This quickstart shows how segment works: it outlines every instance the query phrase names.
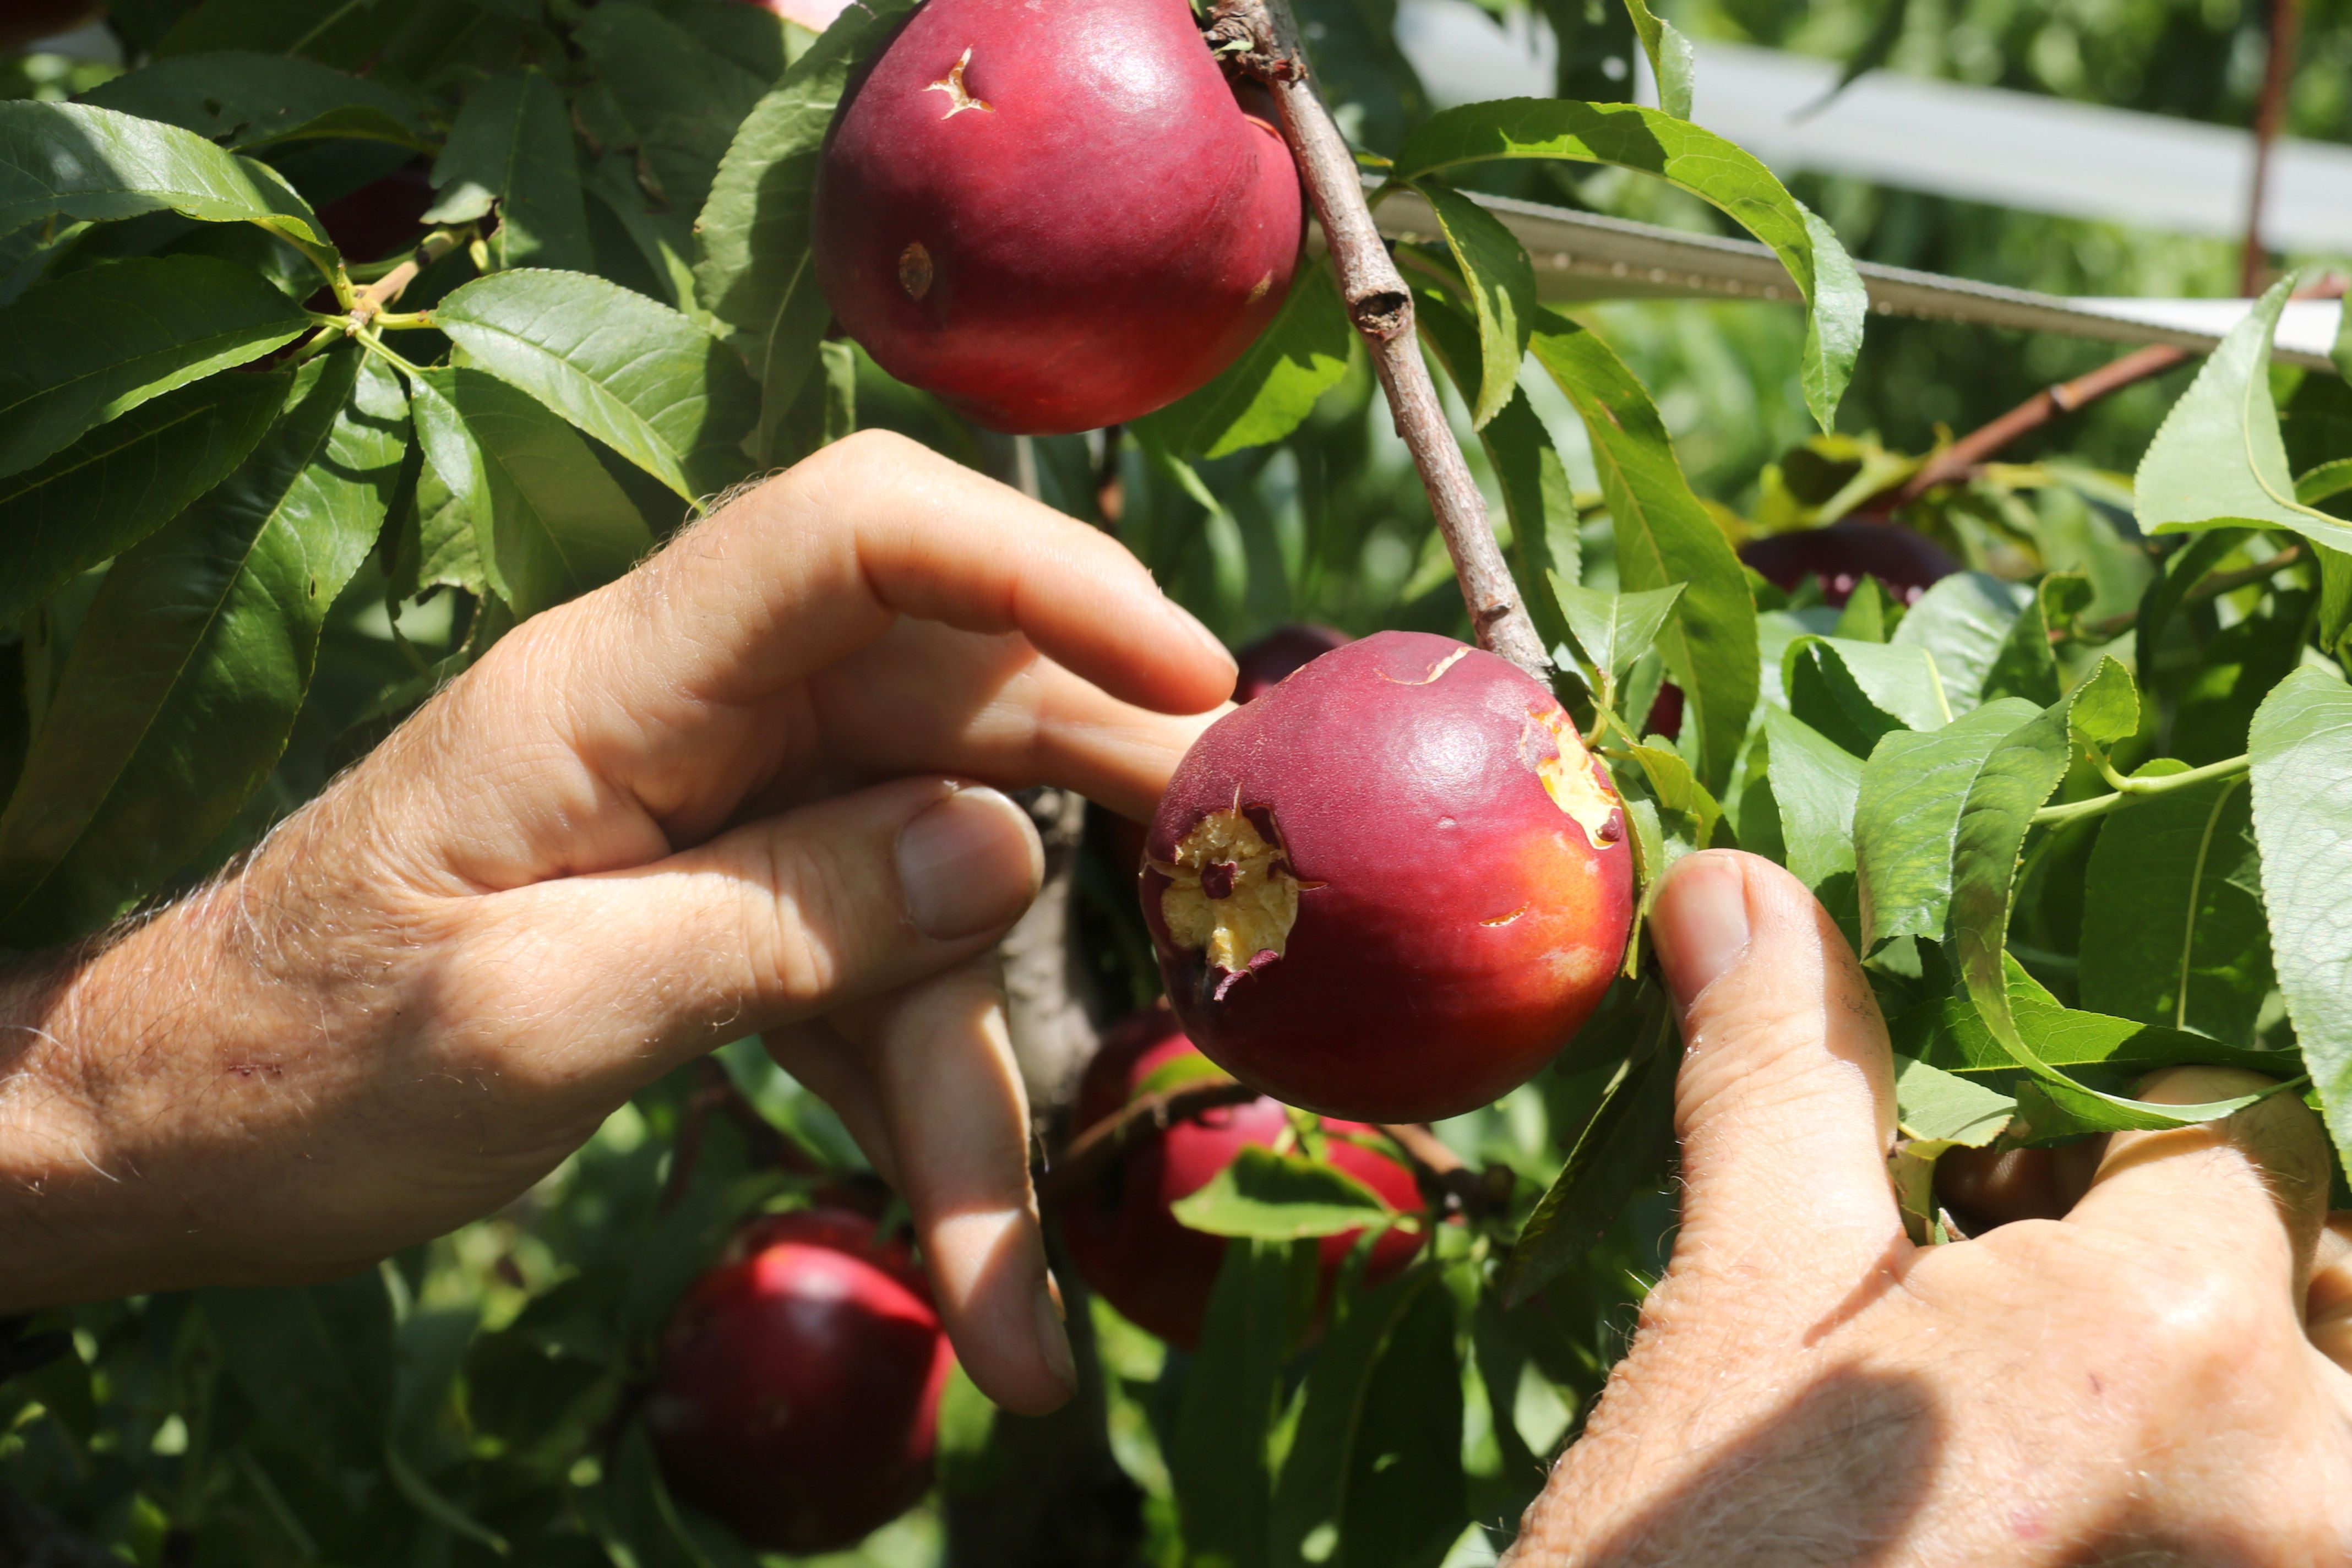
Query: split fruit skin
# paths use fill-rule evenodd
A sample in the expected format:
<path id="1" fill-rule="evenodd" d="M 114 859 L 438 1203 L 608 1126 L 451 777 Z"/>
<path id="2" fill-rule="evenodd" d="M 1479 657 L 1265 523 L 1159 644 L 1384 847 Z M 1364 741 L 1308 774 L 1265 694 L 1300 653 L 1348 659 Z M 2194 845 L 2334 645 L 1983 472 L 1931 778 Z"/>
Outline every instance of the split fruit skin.
<path id="1" fill-rule="evenodd" d="M 1934 583 L 1960 570 L 1960 563 L 1927 538 L 1900 524 L 1846 520 L 1821 528 L 1765 536 L 1749 541 L 1738 550 L 1742 561 L 1783 591 L 1793 591 L 1808 575 L 1820 579 L 1826 604 L 1842 607 L 1864 575 L 1877 577 L 1899 604 L 1911 605 Z"/>
<path id="2" fill-rule="evenodd" d="M 1063 1236 L 1081 1279 L 1129 1320 L 1179 1348 L 1196 1348 L 1228 1241 L 1182 1226 L 1171 1205 L 1203 1187 L 1249 1144 L 1272 1148 L 1289 1128 L 1288 1112 L 1273 1100 L 1262 1099 L 1201 1112 L 1132 1147 L 1095 1189 L 1072 1202 L 1061 1215 Z M 1079 1126 L 1090 1126 L 1116 1113 L 1169 1065 L 1201 1056 L 1170 1013 L 1158 1009 L 1131 1017 L 1111 1030 L 1082 1081 L 1076 1108 Z M 1410 1168 L 1371 1146 L 1381 1135 L 1360 1121 L 1326 1120 L 1328 1163 L 1364 1184 L 1401 1213 L 1423 1209 L 1424 1202 Z M 1364 1272 L 1366 1285 L 1377 1285 L 1401 1272 L 1422 1249 L 1424 1233 L 1393 1226 L 1374 1242 Z M 1321 1300 L 1327 1305 L 1338 1274 L 1363 1232 L 1352 1231 L 1320 1239 Z"/>
<path id="3" fill-rule="evenodd" d="M 1265 1094 L 1321 1113 L 1375 1122 L 1433 1121 L 1486 1104 L 1537 1073 L 1588 1017 L 1616 973 L 1634 911 L 1633 874 L 1621 801 L 1549 689 L 1505 660 L 1439 636 L 1390 630 L 1330 651 L 1207 730 L 1181 762 L 1149 833 L 1139 889 L 1171 1005 L 1186 1033 L 1219 1066 Z"/>
<path id="4" fill-rule="evenodd" d="M 1278 132 L 1241 108 L 1183 0 L 927 0 L 845 96 L 823 152 L 814 197 L 814 251 L 817 279 L 841 326 L 895 377 L 936 394 L 982 426 L 1014 434 L 1062 434 L 1121 423 L 1161 407 L 1206 383 L 1235 359 L 1280 310 L 1301 251 L 1305 214 L 1295 164 Z"/>
<path id="5" fill-rule="evenodd" d="M 800 1553 L 847 1547 L 912 1506 L 930 1485 L 939 1404 L 954 1360 L 923 1278 L 903 1244 L 879 1238 L 873 1221 L 850 1210 L 818 1208 L 762 1219 L 740 1235 L 724 1261 L 691 1286 L 665 1331 L 647 1421 L 665 1475 L 675 1491 L 730 1525 L 758 1549 Z"/>

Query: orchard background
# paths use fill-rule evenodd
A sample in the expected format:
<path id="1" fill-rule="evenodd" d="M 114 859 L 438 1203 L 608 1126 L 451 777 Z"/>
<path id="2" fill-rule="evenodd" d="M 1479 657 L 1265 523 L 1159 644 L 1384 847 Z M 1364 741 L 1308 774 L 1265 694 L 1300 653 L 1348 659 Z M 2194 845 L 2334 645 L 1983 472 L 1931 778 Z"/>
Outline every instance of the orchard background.
<path id="1" fill-rule="evenodd" d="M 1683 35 L 1738 39 L 2214 121 L 2343 138 L 2352 9 L 2310 5 L 2294 72 L 2268 71 L 2273 12 L 2240 1 L 1688 0 L 1663 25 L 1640 0 L 1546 0 L 1562 59 L 1556 102 L 1433 110 L 1381 0 L 1304 0 L 1316 79 L 1375 177 L 1415 185 L 1444 230 L 1398 247 L 1460 432 L 1574 712 L 1624 791 L 1645 880 L 1693 846 L 1732 843 L 1787 863 L 1855 937 L 1895 1034 L 1905 1142 L 1893 1171 L 1919 1237 L 1948 1234 L 1930 1171 L 1948 1147 L 2049 1144 L 2229 1108 L 2148 1108 L 2128 1095 L 2148 1066 L 2200 1060 L 2270 1071 L 2352 1136 L 2352 696 L 2343 678 L 2352 581 L 2352 395 L 2336 374 L 2269 363 L 2267 322 L 2310 261 L 1824 179 L 1780 181 L 1669 111 L 1626 107 L 1637 50 L 1685 109 Z M 224 866 L 518 621 L 625 571 L 720 491 L 862 426 L 898 429 L 1111 531 L 1234 645 L 1289 623 L 1468 631 L 1430 507 L 1319 262 L 1256 349 L 1203 392 L 1116 433 L 1014 441 L 975 429 L 834 335 L 804 267 L 814 154 L 850 69 L 910 6 L 854 7 L 821 38 L 741 0 L 116 0 L 110 20 L 133 70 L 37 53 L 0 58 L 0 943 L 26 950 L 77 939 Z M 333 1286 L 156 1295 L 0 1323 L 0 1560 L 48 1563 L 742 1564 L 750 1549 L 665 1486 L 643 1415 L 661 1324 L 743 1221 L 825 1194 L 895 1217 L 838 1122 L 746 1040 L 651 1089 L 513 1208 Z M 1197 1350 L 1171 1349 L 1095 1299 L 1062 1267 L 1086 1388 L 1054 1417 L 1001 1415 L 959 1376 L 942 1402 L 936 1489 L 841 1563 L 1484 1563 L 1596 1394 L 1671 1243 L 1673 1030 L 1638 941 L 1602 1013 L 1533 1084 L 1408 1142 L 1423 1210 L 1346 1178 L 1317 1132 L 1210 1185 L 1184 1217 L 1230 1237 Z M 1847 254 L 2063 293 L 2221 295 L 2271 286 L 2249 327 L 1973 463 L 1921 467 L 1959 433 L 2113 356 L 2096 344 L 1871 319 Z M 1542 303 L 1525 255 L 1465 193 L 1517 196 L 1771 243 L 1810 303 Z M 1056 1027 L 1145 1006 L 1159 984 L 1118 832 L 1050 797 L 1034 805 L 1055 851 L 1045 916 L 1017 938 L 1016 1006 Z M 1834 605 L 1814 574 L 1772 585 L 1735 548 L 1890 510 L 1967 567 L 1914 596 L 1866 581 Z M 1414 1261 L 1368 1287 L 1358 1248 L 1318 1333 L 1306 1309 L 1318 1238 L 1370 1226 L 1423 1237 Z M 1071 1137 L 1068 1060 L 1035 1068 L 1045 1147 Z M 33 175 L 75 149 L 78 186 Z"/>

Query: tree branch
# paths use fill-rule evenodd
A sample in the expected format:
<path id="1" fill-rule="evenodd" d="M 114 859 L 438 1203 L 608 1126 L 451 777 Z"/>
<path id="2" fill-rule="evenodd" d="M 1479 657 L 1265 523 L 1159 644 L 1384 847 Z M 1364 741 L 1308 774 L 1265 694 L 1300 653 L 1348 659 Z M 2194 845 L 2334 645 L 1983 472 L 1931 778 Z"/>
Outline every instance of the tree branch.
<path id="1" fill-rule="evenodd" d="M 1351 153 L 1309 79 L 1297 26 L 1286 0 L 1213 0 L 1207 36 L 1213 47 L 1268 88 L 1275 100 L 1281 130 L 1297 161 L 1310 205 L 1323 230 L 1350 320 L 1366 343 L 1401 437 L 1412 452 L 1455 569 L 1479 645 L 1547 681 L 1551 665 L 1488 523 L 1485 502 L 1450 427 L 1416 338 L 1412 298 L 1372 218 Z"/>
<path id="2" fill-rule="evenodd" d="M 1048 1210 L 1063 1206 L 1085 1191 L 1128 1150 L 1144 1140 L 1163 1134 L 1173 1124 L 1214 1108 L 1245 1103 L 1259 1097 L 1257 1090 L 1234 1081 L 1221 1079 L 1192 1085 L 1167 1094 L 1143 1095 L 1130 1101 L 1118 1111 L 1078 1132 L 1036 1184 L 1040 1206 Z"/>
<path id="3" fill-rule="evenodd" d="M 2263 81 L 2252 124 L 2255 147 L 2242 258 L 2241 292 L 2248 297 L 2258 296 L 2264 289 L 2269 259 L 2262 232 L 2275 142 L 2283 126 L 2290 88 L 2300 19 L 2300 0 L 2273 0 Z"/>

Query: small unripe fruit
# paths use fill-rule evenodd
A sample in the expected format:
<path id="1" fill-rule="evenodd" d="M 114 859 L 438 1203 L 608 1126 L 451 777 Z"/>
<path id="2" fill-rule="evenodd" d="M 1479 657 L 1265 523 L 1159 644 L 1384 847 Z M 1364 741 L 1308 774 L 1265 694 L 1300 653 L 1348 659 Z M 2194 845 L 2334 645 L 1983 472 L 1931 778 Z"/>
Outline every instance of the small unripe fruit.
<path id="1" fill-rule="evenodd" d="M 1613 978 L 1633 913 L 1633 871 L 1621 801 L 1550 691 L 1504 659 L 1441 637 L 1391 630 L 1329 652 L 1204 731 L 1178 767 L 1151 826 L 1140 892 L 1172 1006 L 1190 1037 L 1221 1067 L 1267 1095 L 1324 1113 L 1381 1123 L 1435 1120 L 1485 1104 L 1535 1074 L 1584 1021 Z"/>
<path id="2" fill-rule="evenodd" d="M 1130 1321 L 1181 1349 L 1197 1346 L 1211 1294 L 1228 1241 L 1182 1226 L 1170 1205 L 1199 1190 L 1233 1162 L 1245 1144 L 1273 1147 L 1289 1128 L 1288 1112 L 1264 1098 L 1196 1113 L 1129 1150 L 1097 1185 L 1065 1209 L 1060 1224 L 1072 1258 L 1087 1283 Z M 1132 1017 L 1110 1032 L 1082 1082 L 1076 1108 L 1079 1126 L 1089 1126 L 1119 1111 L 1161 1068 L 1199 1054 L 1169 1013 L 1157 1010 Z M 1326 1120 L 1328 1163 L 1362 1182 L 1401 1213 L 1422 1209 L 1424 1201 L 1409 1168 L 1372 1146 L 1380 1135 L 1361 1122 Z M 1392 1226 L 1373 1244 L 1365 1282 L 1376 1285 L 1401 1271 L 1421 1249 L 1426 1233 Z M 1320 1263 L 1325 1297 L 1361 1232 L 1348 1232 L 1320 1240 Z"/>
<path id="3" fill-rule="evenodd" d="M 1738 549 L 1741 560 L 1783 591 L 1793 591 L 1808 575 L 1819 579 L 1825 602 L 1842 607 L 1864 576 L 1876 576 L 1898 604 L 1915 604 L 1928 585 L 1961 569 L 1959 563 L 1933 542 L 1904 525 L 1846 520 L 1820 528 L 1764 536 L 1749 541 Z"/>
<path id="4" fill-rule="evenodd" d="M 872 1220 L 846 1209 L 816 1209 L 762 1219 L 739 1237 L 728 1258 L 692 1286 L 668 1323 L 646 1416 L 669 1487 L 765 1550 L 801 1553 L 846 1547 L 913 1505 L 930 1484 L 939 1403 L 954 1359 L 921 1275 L 903 1246 L 878 1238 Z"/>
<path id="5" fill-rule="evenodd" d="M 1238 672 L 1234 701 L 1248 702 L 1317 658 L 1352 640 L 1346 634 L 1330 627 L 1310 624 L 1291 624 L 1283 626 L 1241 649 L 1236 656 Z"/>
<path id="6" fill-rule="evenodd" d="M 1304 212 L 1294 163 L 1277 132 L 1242 109 L 1183 0 L 927 0 L 849 91 L 824 143 L 814 199 L 814 254 L 817 279 L 843 329 L 895 377 L 935 393 L 981 424 L 1012 433 L 1062 434 L 1122 422 L 1160 408 L 1207 382 L 1240 354 L 1281 308 L 1301 248 Z"/>

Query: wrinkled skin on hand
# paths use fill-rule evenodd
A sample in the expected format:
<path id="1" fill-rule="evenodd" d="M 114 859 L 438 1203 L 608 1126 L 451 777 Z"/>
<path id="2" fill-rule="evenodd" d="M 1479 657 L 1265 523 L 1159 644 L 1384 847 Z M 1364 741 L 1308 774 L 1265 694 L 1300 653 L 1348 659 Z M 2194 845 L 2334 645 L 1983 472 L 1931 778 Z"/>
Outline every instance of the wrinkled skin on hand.
<path id="1" fill-rule="evenodd" d="M 1653 929 L 1688 1042 L 1676 1097 L 1687 1195 L 1673 1260 L 1583 1436 L 1560 1460 L 1507 1562 L 1517 1564 L 2320 1564 L 2344 1562 L 2352 1543 L 2352 1378 L 2327 1352 L 2347 1351 L 2352 1246 L 2322 1228 L 2328 1162 L 2318 1120 L 2292 1094 L 2276 1095 L 2216 1126 L 2110 1137 L 2078 1201 L 2012 1181 L 1993 1203 L 2064 1217 L 2020 1219 L 1958 1244 L 1922 1248 L 1906 1241 L 1882 1164 L 1895 1131 L 1887 1034 L 1852 951 L 1801 884 L 1766 861 L 1714 850 L 1685 859 L 1664 884 Z M 2144 1097 L 2188 1104 L 2251 1092 L 2267 1080 L 2227 1069 L 2173 1068 L 2148 1080 Z"/>

